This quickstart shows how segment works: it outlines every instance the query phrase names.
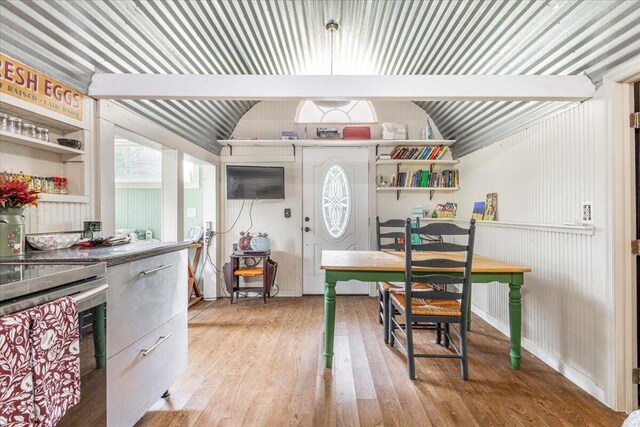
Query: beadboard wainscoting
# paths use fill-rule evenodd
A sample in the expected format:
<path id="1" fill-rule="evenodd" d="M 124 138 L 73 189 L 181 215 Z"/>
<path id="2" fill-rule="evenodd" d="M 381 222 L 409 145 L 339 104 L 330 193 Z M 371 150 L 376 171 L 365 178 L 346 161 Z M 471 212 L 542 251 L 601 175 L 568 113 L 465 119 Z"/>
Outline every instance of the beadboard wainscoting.
<path id="1" fill-rule="evenodd" d="M 83 221 L 91 218 L 91 205 L 88 203 L 72 203 L 44 202 L 40 201 L 37 207 L 29 207 L 24 210 L 25 220 L 25 231 L 27 234 L 32 233 L 42 233 L 64 231 L 83 230 Z"/>
<path id="2" fill-rule="evenodd" d="M 532 267 L 532 272 L 526 275 L 522 295 L 522 318 L 523 346 L 601 401 L 605 401 L 612 354 L 608 337 L 612 330 L 609 321 L 608 290 L 605 275 L 605 171 L 600 159 L 607 155 L 605 142 L 598 135 L 597 129 L 603 121 L 602 100 L 593 99 L 462 158 L 459 166 L 462 185 L 455 197 L 458 203 L 458 217 L 469 218 L 475 201 L 482 201 L 490 191 L 498 193 L 497 219 L 506 223 L 504 227 L 497 223 L 491 226 L 478 225 L 476 253 Z M 473 287 L 473 310 L 500 330 L 508 334 L 508 288 L 498 284 L 478 284 Z M 580 223 L 582 201 L 593 201 L 593 230 L 586 230 L 582 227 L 553 227 Z M 511 227 L 508 223 L 519 223 L 519 227 Z M 523 360 L 523 369 L 527 369 L 527 361 Z"/>

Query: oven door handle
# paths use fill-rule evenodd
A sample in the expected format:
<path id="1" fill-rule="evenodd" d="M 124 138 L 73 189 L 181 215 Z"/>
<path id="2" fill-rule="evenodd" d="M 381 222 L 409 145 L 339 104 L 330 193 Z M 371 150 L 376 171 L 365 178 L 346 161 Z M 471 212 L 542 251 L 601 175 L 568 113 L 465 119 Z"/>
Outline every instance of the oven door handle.
<path id="1" fill-rule="evenodd" d="M 76 301 L 78 313 L 98 305 L 106 302 L 107 298 L 106 292 L 107 294 L 108 285 L 105 284 L 89 290 L 88 290 L 72 296 L 72 298 Z"/>

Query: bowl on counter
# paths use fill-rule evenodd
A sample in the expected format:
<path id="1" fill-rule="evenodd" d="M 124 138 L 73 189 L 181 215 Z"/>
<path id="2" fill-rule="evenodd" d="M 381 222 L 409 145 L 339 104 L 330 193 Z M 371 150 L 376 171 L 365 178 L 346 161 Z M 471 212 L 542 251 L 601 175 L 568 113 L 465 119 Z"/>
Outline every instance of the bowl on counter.
<path id="1" fill-rule="evenodd" d="M 72 232 L 70 233 L 61 233 L 37 234 L 27 235 L 26 239 L 29 245 L 35 249 L 40 250 L 48 250 L 65 249 L 78 244 L 82 236 L 82 232 Z"/>
<path id="2" fill-rule="evenodd" d="M 80 150 L 82 149 L 82 141 L 73 139 L 62 138 L 58 138 L 60 139 L 57 139 L 58 144 L 66 147 L 75 149 Z"/>

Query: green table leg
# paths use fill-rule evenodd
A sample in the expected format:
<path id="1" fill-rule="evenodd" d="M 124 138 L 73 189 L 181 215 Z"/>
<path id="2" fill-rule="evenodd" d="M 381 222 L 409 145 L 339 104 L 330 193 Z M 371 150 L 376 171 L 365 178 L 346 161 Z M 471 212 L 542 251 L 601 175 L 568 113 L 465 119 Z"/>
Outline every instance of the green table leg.
<path id="1" fill-rule="evenodd" d="M 93 332 L 94 348 L 96 364 L 96 369 L 102 369 L 106 368 L 106 353 L 105 316 L 105 311 L 106 303 L 102 303 L 92 308 L 93 322 Z"/>
<path id="2" fill-rule="evenodd" d="M 325 368 L 331 368 L 332 366 L 334 338 L 335 316 L 336 293 L 335 289 L 336 281 L 332 280 L 327 277 L 326 279 L 324 292 L 325 306 L 325 327 L 324 346 Z"/>
<path id="3" fill-rule="evenodd" d="M 523 283 L 523 276 L 514 274 L 511 283 L 509 283 L 509 314 L 510 336 L 510 353 L 512 368 L 519 371 L 521 362 L 521 292 L 520 290 Z"/>

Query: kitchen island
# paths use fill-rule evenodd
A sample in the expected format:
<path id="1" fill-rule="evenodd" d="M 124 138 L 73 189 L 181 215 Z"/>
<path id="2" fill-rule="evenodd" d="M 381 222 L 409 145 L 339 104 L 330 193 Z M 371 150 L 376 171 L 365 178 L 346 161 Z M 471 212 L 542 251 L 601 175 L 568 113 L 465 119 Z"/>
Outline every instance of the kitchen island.
<path id="1" fill-rule="evenodd" d="M 186 370 L 188 345 L 187 332 L 187 249 L 191 242 L 166 243 L 162 242 L 140 242 L 110 247 L 74 248 L 49 251 L 28 251 L 24 256 L 0 258 L 0 265 L 70 264 L 68 265 L 106 263 L 107 290 L 107 322 L 109 327 L 106 339 L 107 375 L 107 426 L 133 425 L 169 388 Z"/>

